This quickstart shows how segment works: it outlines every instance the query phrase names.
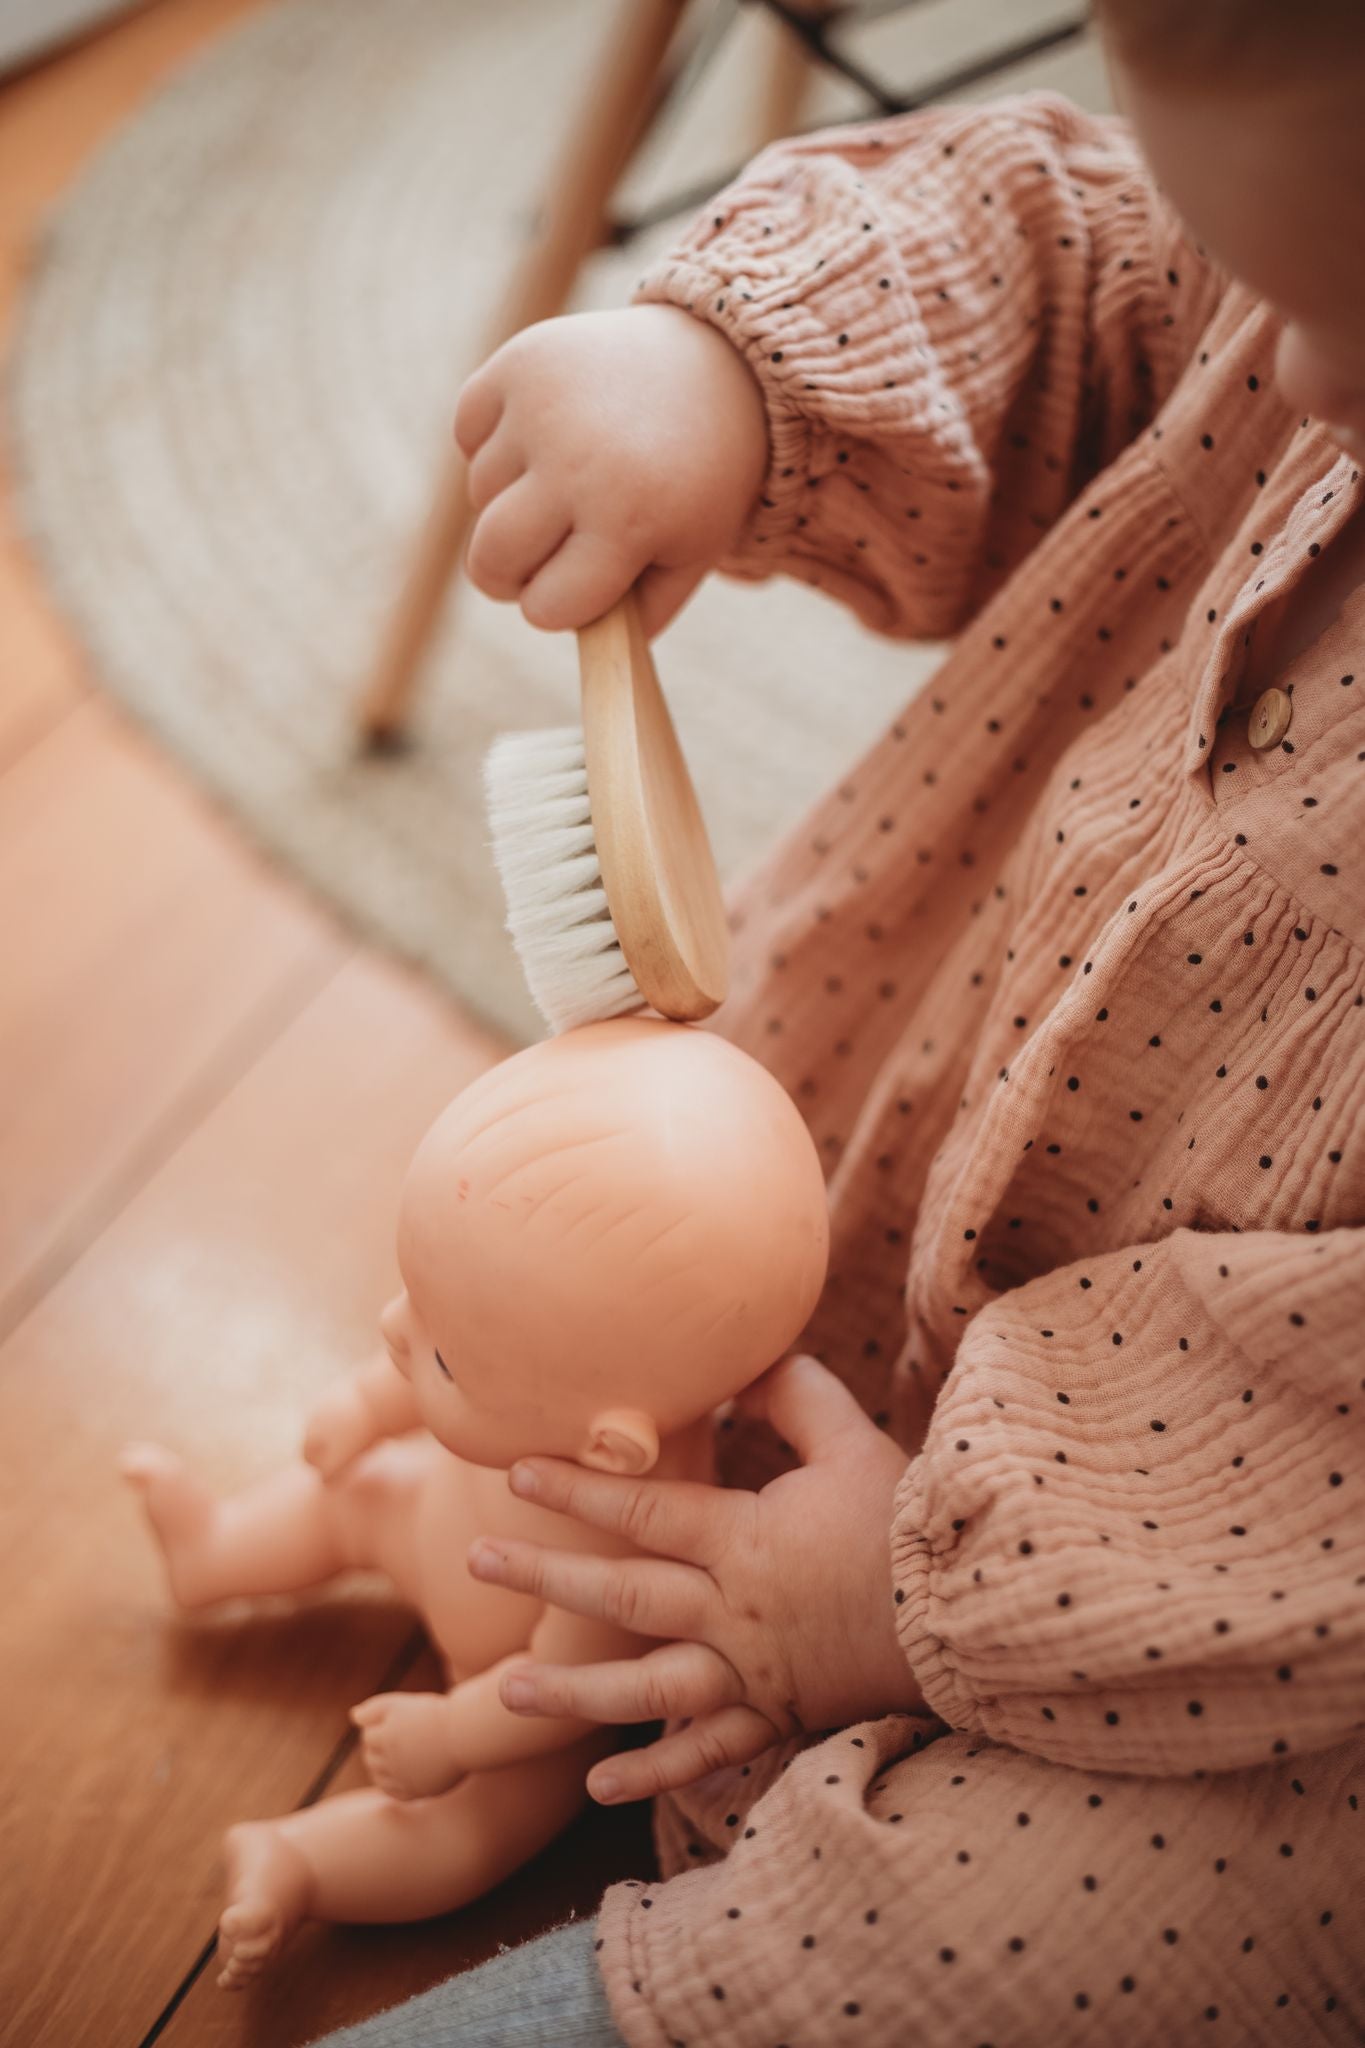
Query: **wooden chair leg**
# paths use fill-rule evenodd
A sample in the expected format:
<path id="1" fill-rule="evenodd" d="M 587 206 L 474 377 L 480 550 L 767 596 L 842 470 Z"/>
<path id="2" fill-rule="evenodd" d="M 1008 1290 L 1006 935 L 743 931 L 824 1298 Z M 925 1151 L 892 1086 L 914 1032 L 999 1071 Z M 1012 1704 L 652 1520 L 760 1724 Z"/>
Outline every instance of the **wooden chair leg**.
<path id="1" fill-rule="evenodd" d="M 611 193 L 649 127 L 663 87 L 665 61 L 689 0 L 624 0 L 607 52 L 568 136 L 531 242 L 522 255 L 484 343 L 485 356 L 522 327 L 555 315 L 565 303 L 584 258 L 600 244 Z M 359 705 L 360 737 L 372 747 L 394 743 L 404 725 L 420 664 L 447 589 L 458 568 L 472 523 L 463 458 L 451 447 L 397 603 Z"/>

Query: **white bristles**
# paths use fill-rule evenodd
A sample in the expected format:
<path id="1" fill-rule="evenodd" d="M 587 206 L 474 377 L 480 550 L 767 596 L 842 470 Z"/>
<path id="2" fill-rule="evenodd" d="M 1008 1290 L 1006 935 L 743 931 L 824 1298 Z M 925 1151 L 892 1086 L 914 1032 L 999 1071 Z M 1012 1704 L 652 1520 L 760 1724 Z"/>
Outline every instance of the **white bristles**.
<path id="1" fill-rule="evenodd" d="M 642 1007 L 642 996 L 623 957 L 607 904 L 591 823 L 583 734 L 568 728 L 507 735 L 496 741 L 485 762 L 485 784 L 493 852 L 508 904 L 507 926 L 520 956 L 532 998 L 555 1033 Z"/>

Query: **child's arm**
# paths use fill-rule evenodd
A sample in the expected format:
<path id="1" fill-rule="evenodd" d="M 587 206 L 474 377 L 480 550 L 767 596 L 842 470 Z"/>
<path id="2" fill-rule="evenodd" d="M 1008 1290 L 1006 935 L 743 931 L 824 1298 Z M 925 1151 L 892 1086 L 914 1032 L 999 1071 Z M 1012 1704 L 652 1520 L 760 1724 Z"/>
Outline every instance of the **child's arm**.
<path id="1" fill-rule="evenodd" d="M 1100 1255 L 1020 1287 L 978 1314 L 965 1333 L 922 1452 L 901 1485 L 892 1544 L 901 1644 L 931 1706 L 952 1725 L 1078 1768 L 1164 1775 L 1239 1768 L 1344 1741 L 1365 1717 L 1365 1518 L 1365 1404 L 1361 1398 L 1365 1286 L 1365 1231 L 1342 1228 L 1321 1234 L 1177 1232 L 1170 1240 Z"/>
<path id="2" fill-rule="evenodd" d="M 528 1461 L 541 1505 L 646 1543 L 675 1564 L 587 1571 L 583 1558 L 504 1543 L 495 1582 L 619 1613 L 628 1590 L 633 1623 L 669 1645 L 611 1673 L 531 1671 L 534 1710 L 581 1713 L 590 1697 L 613 1723 L 652 1718 L 667 1665 L 669 1713 L 693 1718 L 648 1748 L 608 1759 L 589 1784 L 609 1773 L 628 1798 L 687 1783 L 719 1762 L 740 1763 L 792 1728 L 836 1727 L 924 1703 L 951 1726 L 1080 1769 L 1160 1775 L 1234 1769 L 1343 1742 L 1365 1725 L 1365 1404 L 1360 1399 L 1365 1308 L 1365 1232 L 1190 1232 L 1085 1259 L 1007 1292 L 967 1323 L 920 1456 L 908 1468 L 839 1382 L 809 1360 L 789 1360 L 771 1376 L 766 1413 L 803 1462 L 756 1494 L 719 1490 L 698 1515 L 692 1490 L 594 1475 L 550 1459 Z"/>
<path id="3" fill-rule="evenodd" d="M 419 1427 L 420 1418 L 412 1388 L 387 1355 L 354 1373 L 323 1396 L 311 1413 L 305 1429 L 303 1455 L 326 1479 L 334 1476 L 362 1452 L 384 1437 L 400 1435 Z"/>
<path id="4" fill-rule="evenodd" d="M 763 153 L 640 281 L 640 298 L 682 307 L 729 338 L 754 374 L 766 403 L 771 459 L 759 504 L 720 568 L 753 579 L 780 569 L 843 598 L 874 628 L 904 636 L 945 636 L 972 615 L 1084 485 L 1148 424 L 1193 357 L 1224 284 L 1168 211 L 1123 124 L 1086 115 L 1053 96 L 1035 95 L 991 107 L 939 109 L 782 143 Z"/>
<path id="5" fill-rule="evenodd" d="M 447 1694 L 389 1694 L 373 1696 L 353 1709 L 351 1719 L 361 1728 L 364 1758 L 372 1780 L 380 1789 L 399 1799 L 431 1796 L 450 1788 L 469 1771 L 494 1769 L 566 1748 L 591 1731 L 595 1724 L 584 1719 L 533 1717 L 513 1712 L 503 1705 L 498 1692 L 505 1675 L 529 1656 L 559 1665 L 578 1665 L 633 1657 L 646 1647 L 644 1641 L 611 1624 L 587 1619 L 553 1607 L 545 1609 L 528 1648 L 460 1683 Z"/>

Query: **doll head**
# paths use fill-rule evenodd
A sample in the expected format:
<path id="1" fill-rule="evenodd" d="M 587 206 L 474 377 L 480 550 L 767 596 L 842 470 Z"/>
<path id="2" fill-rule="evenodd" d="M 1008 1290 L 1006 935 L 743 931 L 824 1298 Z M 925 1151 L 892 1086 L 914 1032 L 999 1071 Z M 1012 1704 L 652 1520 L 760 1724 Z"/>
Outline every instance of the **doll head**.
<path id="1" fill-rule="evenodd" d="M 426 1425 L 459 1456 L 496 1467 L 539 1451 L 622 1472 L 649 1469 L 660 1437 L 691 1423 L 758 1377 L 798 1336 L 820 1296 L 828 1254 L 827 1203 L 817 1154 L 797 1111 L 777 1082 L 753 1060 L 713 1034 L 663 1022 L 630 1017 L 584 1027 L 516 1054 L 465 1090 L 439 1118 L 419 1147 L 402 1192 L 397 1249 L 405 1289 L 385 1312 L 383 1329 L 397 1366 L 411 1378 Z"/>

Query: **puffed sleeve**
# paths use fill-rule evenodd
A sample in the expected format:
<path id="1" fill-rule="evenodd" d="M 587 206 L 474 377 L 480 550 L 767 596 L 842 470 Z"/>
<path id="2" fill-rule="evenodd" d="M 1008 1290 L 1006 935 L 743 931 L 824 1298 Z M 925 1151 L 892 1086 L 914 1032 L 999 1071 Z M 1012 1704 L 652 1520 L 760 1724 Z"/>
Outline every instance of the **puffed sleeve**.
<path id="1" fill-rule="evenodd" d="M 1078 492 L 1152 417 L 1188 362 L 1223 290 L 1223 279 L 1183 234 L 1119 120 L 1087 116 L 1057 97 L 1037 94 L 990 106 L 933 110 L 781 143 L 762 153 L 640 281 L 638 299 L 676 304 L 719 328 L 745 354 L 765 397 L 772 460 L 760 502 L 723 570 L 752 579 L 780 570 L 825 588 L 878 630 L 905 637 L 947 635 L 973 614 Z"/>
<path id="2" fill-rule="evenodd" d="M 926 1438 L 899 1491 L 891 1550 L 899 1638 L 930 1705 L 952 1724 L 1070 1765 L 1151 1774 L 1237 1767 L 1334 1744 L 1365 1724 L 1365 1232 L 1342 1228 L 1320 1235 L 1190 1233 L 1061 1269 L 1005 1295 L 971 1322 Z"/>

